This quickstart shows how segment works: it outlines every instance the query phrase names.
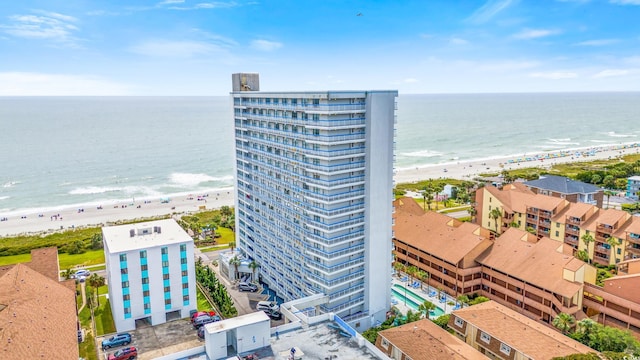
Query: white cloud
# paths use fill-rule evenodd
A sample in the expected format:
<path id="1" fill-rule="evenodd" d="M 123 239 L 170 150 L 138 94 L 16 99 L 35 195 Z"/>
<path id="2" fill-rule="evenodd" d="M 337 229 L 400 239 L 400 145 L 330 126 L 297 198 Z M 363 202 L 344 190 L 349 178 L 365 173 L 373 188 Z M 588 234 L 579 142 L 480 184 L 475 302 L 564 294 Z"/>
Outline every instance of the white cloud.
<path id="1" fill-rule="evenodd" d="M 254 40 L 252 41 L 251 42 L 251 47 L 257 50 L 264 51 L 273 51 L 278 49 L 282 47 L 283 45 L 282 43 L 265 40 Z"/>
<path id="2" fill-rule="evenodd" d="M 593 40 L 589 40 L 577 43 L 574 45 L 583 46 L 604 46 L 612 44 L 618 43 L 621 41 L 618 39 L 595 39 Z"/>
<path id="3" fill-rule="evenodd" d="M 0 96 L 113 96 L 130 95 L 134 93 L 133 89 L 130 85 L 117 83 L 97 76 L 35 73 L 19 72 L 5 72 L 0 74 Z"/>
<path id="4" fill-rule="evenodd" d="M 217 45 L 199 41 L 179 41 L 157 40 L 153 40 L 135 45 L 129 48 L 130 51 L 141 55 L 156 57 L 181 58 L 188 58 L 223 50 L 220 46 Z"/>
<path id="5" fill-rule="evenodd" d="M 553 80 L 564 79 L 577 78 L 579 74 L 572 72 L 553 71 L 555 72 L 540 72 L 529 74 L 530 77 L 535 78 L 549 79 Z"/>
<path id="6" fill-rule="evenodd" d="M 44 39 L 53 41 L 57 43 L 76 47 L 78 39 L 72 35 L 80 30 L 75 24 L 78 20 L 74 17 L 52 12 L 48 12 L 37 10 L 33 12 L 42 15 L 15 15 L 9 16 L 10 23 L 6 24 L 0 24 L 0 31 L 12 36 L 30 39 Z"/>
<path id="7" fill-rule="evenodd" d="M 511 0 L 488 0 L 478 9 L 470 16 L 467 19 L 468 22 L 479 24 L 485 23 L 502 11 L 509 7 L 517 1 Z"/>
<path id="8" fill-rule="evenodd" d="M 545 37 L 558 34 L 561 32 L 557 30 L 545 29 L 527 29 L 513 35 L 513 38 L 520 39 L 533 39 Z"/>
<path id="9" fill-rule="evenodd" d="M 449 40 L 449 43 L 453 45 L 463 45 L 468 44 L 468 41 L 464 39 L 455 37 Z"/>
<path id="10" fill-rule="evenodd" d="M 593 78 L 602 78 L 619 76 L 623 76 L 629 74 L 630 72 L 629 70 L 617 69 L 607 69 L 602 71 L 601 71 L 593 75 Z"/>
<path id="11" fill-rule="evenodd" d="M 168 0 L 157 4 L 157 6 L 169 5 L 166 9 L 175 10 L 193 10 L 204 9 L 225 8 L 229 8 L 239 6 L 236 2 L 232 1 L 226 2 L 219 1 L 203 2 L 197 3 L 191 6 L 176 6 L 174 5 L 184 3 L 184 1 L 175 0 Z"/>
<path id="12" fill-rule="evenodd" d="M 508 60 L 506 61 L 502 61 L 490 62 L 482 63 L 478 65 L 478 69 L 484 71 L 495 71 L 502 72 L 522 70 L 534 68 L 540 66 L 540 63 L 536 61 L 525 60 L 519 61 L 514 61 Z"/>
<path id="13" fill-rule="evenodd" d="M 640 0 L 610 0 L 610 3 L 614 4 L 625 5 L 640 5 Z"/>
<path id="14" fill-rule="evenodd" d="M 407 78 L 402 81 L 405 83 L 418 83 L 419 81 L 418 79 L 412 78 Z"/>

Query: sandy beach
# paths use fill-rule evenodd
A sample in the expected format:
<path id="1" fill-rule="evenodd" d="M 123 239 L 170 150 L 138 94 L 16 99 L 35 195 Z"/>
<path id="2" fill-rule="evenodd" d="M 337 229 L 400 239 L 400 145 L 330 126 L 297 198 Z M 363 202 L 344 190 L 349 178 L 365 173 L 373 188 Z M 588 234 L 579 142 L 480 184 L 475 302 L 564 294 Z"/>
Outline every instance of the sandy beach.
<path id="1" fill-rule="evenodd" d="M 44 213 L 18 213 L 7 215 L 0 214 L 0 218 L 7 217 L 6 221 L 0 221 L 0 236 L 46 232 L 89 226 L 103 226 L 111 222 L 159 216 L 171 214 L 186 214 L 204 210 L 218 209 L 223 206 L 234 206 L 234 192 L 232 188 L 224 188 L 214 193 L 196 194 L 187 194 L 170 198 L 168 202 L 162 202 L 162 198 L 114 202 L 82 207 L 64 207 Z"/>
<path id="2" fill-rule="evenodd" d="M 0 236 L 47 232 L 86 226 L 102 226 L 112 222 L 173 214 L 185 214 L 205 210 L 218 209 L 222 206 L 234 206 L 234 192 L 232 187 L 205 194 L 187 194 L 173 197 L 167 202 L 162 202 L 160 198 L 116 202 L 87 206 L 80 208 L 76 206 L 61 208 L 44 213 L 31 212 L 0 214 L 0 218 L 7 218 L 7 221 L 0 221 Z M 603 159 L 611 159 L 630 154 L 637 154 L 640 150 L 640 144 L 636 143 L 558 151 L 550 153 L 539 153 L 472 161 L 459 161 L 443 164 L 430 165 L 416 168 L 395 170 L 394 179 L 398 183 L 406 183 L 429 179 L 448 178 L 471 180 L 481 173 L 496 172 L 520 168 L 541 167 L 549 167 L 555 164 Z"/>

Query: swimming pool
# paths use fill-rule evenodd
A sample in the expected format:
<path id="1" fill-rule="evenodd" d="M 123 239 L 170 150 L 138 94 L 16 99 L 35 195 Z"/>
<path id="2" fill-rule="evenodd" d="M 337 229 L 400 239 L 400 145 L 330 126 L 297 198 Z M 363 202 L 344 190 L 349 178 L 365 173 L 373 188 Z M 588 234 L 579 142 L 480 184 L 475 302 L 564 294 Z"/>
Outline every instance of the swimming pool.
<path id="1" fill-rule="evenodd" d="M 419 304 L 424 303 L 425 299 L 404 286 L 398 284 L 394 284 L 392 288 L 392 295 L 397 298 L 400 303 L 405 303 L 406 299 L 406 305 L 415 311 L 418 311 Z M 444 311 L 436 305 L 436 309 L 430 313 L 430 317 L 438 317 L 444 315 Z M 407 295 L 405 298 L 405 290 Z"/>

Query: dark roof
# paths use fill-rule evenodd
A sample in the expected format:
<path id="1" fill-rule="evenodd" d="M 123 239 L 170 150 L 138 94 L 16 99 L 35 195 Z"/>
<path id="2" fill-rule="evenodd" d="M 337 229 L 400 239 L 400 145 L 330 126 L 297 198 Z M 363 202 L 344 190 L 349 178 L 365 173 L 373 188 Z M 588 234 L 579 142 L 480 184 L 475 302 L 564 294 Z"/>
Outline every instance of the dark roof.
<path id="1" fill-rule="evenodd" d="M 545 175 L 539 179 L 525 182 L 524 184 L 527 186 L 553 191 L 566 194 L 582 193 L 581 194 L 593 193 L 603 190 L 596 186 L 556 175 Z"/>

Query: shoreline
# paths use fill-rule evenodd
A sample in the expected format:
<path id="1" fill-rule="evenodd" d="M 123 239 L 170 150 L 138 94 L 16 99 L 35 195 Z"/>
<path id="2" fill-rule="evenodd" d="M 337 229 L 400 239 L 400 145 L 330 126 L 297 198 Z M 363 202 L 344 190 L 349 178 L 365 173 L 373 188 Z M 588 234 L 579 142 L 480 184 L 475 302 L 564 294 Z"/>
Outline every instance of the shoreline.
<path id="1" fill-rule="evenodd" d="M 150 197 L 128 200 L 116 200 L 59 206 L 48 208 L 23 209 L 0 214 L 0 219 L 7 217 L 7 221 L 0 221 L 0 237 L 14 236 L 22 234 L 38 234 L 89 226 L 102 226 L 113 222 L 177 214 L 186 214 L 204 210 L 218 209 L 223 206 L 235 206 L 235 192 L 232 186 L 198 194 L 187 192 L 171 195 L 168 203 L 162 202 L 167 196 Z M 430 179 L 449 178 L 464 180 L 472 180 L 481 173 L 537 167 L 549 167 L 558 164 L 597 160 L 608 160 L 631 154 L 640 154 L 640 144 L 636 142 L 617 145 L 596 146 L 547 152 L 530 153 L 519 156 L 506 156 L 450 162 L 441 164 L 430 164 L 408 169 L 396 169 L 393 176 L 395 183 L 411 183 Z"/>

